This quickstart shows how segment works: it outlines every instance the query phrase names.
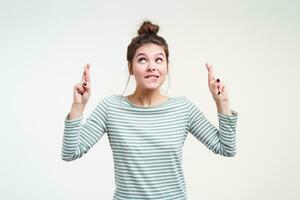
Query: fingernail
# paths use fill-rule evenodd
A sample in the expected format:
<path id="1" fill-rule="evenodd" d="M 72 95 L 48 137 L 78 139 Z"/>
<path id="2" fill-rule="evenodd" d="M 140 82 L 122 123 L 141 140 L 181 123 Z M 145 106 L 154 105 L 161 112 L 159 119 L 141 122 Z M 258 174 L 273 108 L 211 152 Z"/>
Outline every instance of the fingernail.
<path id="1" fill-rule="evenodd" d="M 83 85 L 86 86 L 87 86 L 87 82 L 83 82 Z"/>
<path id="2" fill-rule="evenodd" d="M 220 90 L 218 93 L 219 96 L 220 92 Z"/>
<path id="3" fill-rule="evenodd" d="M 220 79 L 215 80 L 218 82 L 220 82 Z"/>

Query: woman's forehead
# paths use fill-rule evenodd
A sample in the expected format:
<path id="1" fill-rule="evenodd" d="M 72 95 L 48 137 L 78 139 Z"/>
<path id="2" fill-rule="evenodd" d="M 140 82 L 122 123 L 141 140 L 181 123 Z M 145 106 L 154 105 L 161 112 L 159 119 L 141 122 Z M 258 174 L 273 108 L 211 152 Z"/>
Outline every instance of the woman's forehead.
<path id="1" fill-rule="evenodd" d="M 143 45 L 137 49 L 135 55 L 136 57 L 140 55 L 151 56 L 155 56 L 160 55 L 165 56 L 165 54 L 164 50 L 160 45 L 152 44 L 145 44 Z"/>

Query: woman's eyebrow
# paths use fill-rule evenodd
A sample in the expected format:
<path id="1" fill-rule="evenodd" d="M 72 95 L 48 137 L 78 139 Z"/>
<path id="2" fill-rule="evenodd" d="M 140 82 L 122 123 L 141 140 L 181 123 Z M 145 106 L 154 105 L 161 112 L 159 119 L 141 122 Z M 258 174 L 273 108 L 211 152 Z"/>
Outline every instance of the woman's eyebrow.
<path id="1" fill-rule="evenodd" d="M 148 55 L 144 53 L 139 53 L 139 55 L 138 53 L 136 57 L 143 55 Z M 162 55 L 164 58 L 164 54 L 162 53 L 158 53 L 154 55 Z"/>

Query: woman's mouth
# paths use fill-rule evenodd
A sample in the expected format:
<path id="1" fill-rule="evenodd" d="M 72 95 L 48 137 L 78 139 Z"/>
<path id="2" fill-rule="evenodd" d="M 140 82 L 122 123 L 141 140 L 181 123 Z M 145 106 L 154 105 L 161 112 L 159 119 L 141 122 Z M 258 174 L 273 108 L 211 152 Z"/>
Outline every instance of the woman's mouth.
<path id="1" fill-rule="evenodd" d="M 159 76 L 157 75 L 149 75 L 145 76 L 145 78 L 159 78 Z"/>

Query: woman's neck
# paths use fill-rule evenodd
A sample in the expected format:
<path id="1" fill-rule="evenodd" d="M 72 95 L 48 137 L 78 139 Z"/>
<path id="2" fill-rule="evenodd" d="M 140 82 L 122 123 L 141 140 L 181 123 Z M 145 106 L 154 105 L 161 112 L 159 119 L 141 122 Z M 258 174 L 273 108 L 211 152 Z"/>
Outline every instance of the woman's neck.
<path id="1" fill-rule="evenodd" d="M 144 92 L 138 91 L 136 90 L 135 92 L 127 97 L 131 102 L 138 106 L 147 107 L 154 106 L 159 104 L 165 101 L 168 97 L 160 95 L 160 91 L 148 92 Z"/>

